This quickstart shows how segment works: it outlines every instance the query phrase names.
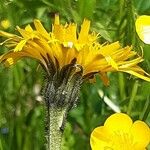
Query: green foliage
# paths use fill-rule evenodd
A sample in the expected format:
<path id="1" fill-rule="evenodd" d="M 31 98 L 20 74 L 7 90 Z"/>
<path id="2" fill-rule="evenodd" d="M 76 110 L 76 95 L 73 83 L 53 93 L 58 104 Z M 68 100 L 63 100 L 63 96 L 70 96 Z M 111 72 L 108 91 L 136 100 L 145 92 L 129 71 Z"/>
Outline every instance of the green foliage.
<path id="1" fill-rule="evenodd" d="M 4 19 L 8 19 L 12 25 L 6 31 L 16 32 L 15 29 L 16 25 L 23 26 L 32 22 L 34 18 L 39 18 L 44 24 L 49 31 L 55 13 L 60 13 L 62 24 L 66 21 L 74 21 L 80 24 L 85 17 L 92 21 L 92 29 L 101 34 L 101 41 L 103 42 L 107 41 L 112 42 L 118 40 L 124 45 L 132 44 L 135 50 L 137 50 L 141 55 L 141 45 L 143 49 L 145 61 L 141 64 L 144 69 L 150 72 L 150 54 L 149 52 L 150 46 L 142 43 L 136 35 L 134 23 L 137 16 L 143 14 L 150 15 L 150 3 L 146 0 L 133 1 L 129 0 L 79 0 L 0 0 L 0 22 Z M 43 79 L 43 75 L 41 72 L 41 68 L 37 68 L 37 63 L 33 60 L 28 59 L 19 62 L 14 66 L 8 69 L 1 66 L 0 69 L 0 150 L 44 150 L 45 148 L 44 126 L 45 122 L 44 117 L 45 113 L 44 102 L 39 100 L 41 93 Z M 137 79 L 125 74 L 119 73 L 109 73 L 110 83 L 110 87 L 105 87 L 97 77 L 97 82 L 93 84 L 85 83 L 82 88 L 78 105 L 70 112 L 63 140 L 63 150 L 90 150 L 90 145 L 89 140 L 91 131 L 97 126 L 102 125 L 107 117 L 114 112 L 111 107 L 106 104 L 103 97 L 99 96 L 98 91 L 100 90 L 123 112 L 127 112 L 134 119 L 141 119 L 150 124 L 149 108 L 150 104 L 149 98 L 150 96 L 150 83 Z M 0 48 L 0 54 L 8 50 Z M 0 29 L 4 30 L 1 26 Z"/>

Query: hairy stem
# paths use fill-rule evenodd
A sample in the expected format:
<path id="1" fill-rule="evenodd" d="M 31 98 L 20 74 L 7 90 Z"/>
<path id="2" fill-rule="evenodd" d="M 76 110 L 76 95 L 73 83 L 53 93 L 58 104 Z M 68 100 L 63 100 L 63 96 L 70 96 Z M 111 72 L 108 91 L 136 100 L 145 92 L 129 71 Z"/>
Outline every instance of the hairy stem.
<path id="1" fill-rule="evenodd" d="M 48 139 L 47 139 L 48 141 L 47 150 L 61 150 L 61 143 L 63 132 L 63 130 L 61 128 L 63 123 L 65 110 L 61 108 L 54 108 L 50 107 L 48 113 L 49 118 L 48 129 L 49 127 L 48 132 Z"/>

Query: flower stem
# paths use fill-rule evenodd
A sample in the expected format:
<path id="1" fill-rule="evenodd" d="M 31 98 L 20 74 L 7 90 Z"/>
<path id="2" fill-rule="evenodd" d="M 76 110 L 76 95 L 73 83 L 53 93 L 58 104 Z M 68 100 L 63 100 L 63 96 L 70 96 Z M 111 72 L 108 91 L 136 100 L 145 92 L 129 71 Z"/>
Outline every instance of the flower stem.
<path id="1" fill-rule="evenodd" d="M 130 116 L 132 108 L 134 104 L 134 100 L 138 90 L 138 87 L 139 85 L 137 80 L 134 84 L 132 89 L 130 98 L 129 103 L 127 110 L 127 114 L 129 114 Z"/>
<path id="2" fill-rule="evenodd" d="M 63 123 L 64 113 L 65 111 L 61 108 L 54 108 L 50 107 L 48 112 L 49 118 L 49 122 L 48 139 L 47 139 L 48 141 L 47 150 L 61 150 L 61 142 L 62 138 L 63 130 L 61 130 L 61 127 Z"/>
<path id="3" fill-rule="evenodd" d="M 125 100 L 126 96 L 125 86 L 124 75 L 121 73 L 119 73 L 119 87 L 120 93 L 120 97 L 122 101 Z"/>
<path id="4" fill-rule="evenodd" d="M 150 112 L 150 102 L 149 98 L 150 96 L 148 96 L 146 102 L 145 103 L 145 107 L 144 105 L 143 111 L 140 115 L 139 119 L 145 121 L 146 121 L 147 118 Z"/>

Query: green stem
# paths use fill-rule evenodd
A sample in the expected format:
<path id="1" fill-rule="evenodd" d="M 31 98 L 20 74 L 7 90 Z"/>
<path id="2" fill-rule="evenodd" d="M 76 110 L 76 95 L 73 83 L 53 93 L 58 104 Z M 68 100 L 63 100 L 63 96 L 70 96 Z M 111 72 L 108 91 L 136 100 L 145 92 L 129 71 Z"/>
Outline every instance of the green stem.
<path id="1" fill-rule="evenodd" d="M 65 110 L 61 108 L 54 108 L 50 107 L 48 113 L 49 118 L 48 127 L 49 127 L 47 140 L 48 140 L 47 150 L 61 150 L 61 143 L 62 139 L 63 131 L 61 128 L 63 123 Z"/>
<path id="2" fill-rule="evenodd" d="M 2 139 L 1 137 L 0 142 L 0 150 L 3 150 L 2 142 L 1 138 Z"/>
<path id="3" fill-rule="evenodd" d="M 123 73 L 119 73 L 119 85 L 120 93 L 120 97 L 122 101 L 126 98 L 125 86 L 124 77 Z"/>
<path id="4" fill-rule="evenodd" d="M 137 80 L 134 84 L 132 89 L 130 98 L 128 107 L 127 111 L 127 115 L 128 113 L 130 116 L 132 108 L 134 104 L 134 100 L 137 93 L 138 87 L 138 82 Z"/>
<path id="5" fill-rule="evenodd" d="M 149 97 L 148 95 L 146 102 L 144 106 L 143 111 L 140 116 L 140 120 L 141 120 L 145 121 L 147 118 L 150 112 L 150 102 Z"/>

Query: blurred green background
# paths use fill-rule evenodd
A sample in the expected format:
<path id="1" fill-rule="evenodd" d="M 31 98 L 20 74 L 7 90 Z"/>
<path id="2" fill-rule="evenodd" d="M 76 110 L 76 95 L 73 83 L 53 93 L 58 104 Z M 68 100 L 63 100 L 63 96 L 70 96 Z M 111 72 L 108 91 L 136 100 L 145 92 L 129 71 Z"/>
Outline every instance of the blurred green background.
<path id="1" fill-rule="evenodd" d="M 91 20 L 91 30 L 101 33 L 101 43 L 106 41 L 113 42 L 119 40 L 124 45 L 133 45 L 134 50 L 141 54 L 142 54 L 142 46 L 145 60 L 141 65 L 147 72 L 150 72 L 150 46 L 143 43 L 136 35 L 134 23 L 138 15 L 150 15 L 150 0 L 0 0 L 0 30 L 3 30 L 16 33 L 15 27 L 18 25 L 22 27 L 30 23 L 32 24 L 34 18 L 40 19 L 49 32 L 51 29 L 51 25 L 53 21 L 55 13 L 59 13 L 63 24 L 67 21 L 72 21 L 76 22 L 80 25 L 85 17 Z M 16 65 L 9 68 L 4 68 L 2 64 L 0 67 L 0 150 L 45 150 L 45 144 L 44 129 L 45 127 L 45 108 L 44 103 L 41 98 L 43 83 L 43 75 L 37 67 L 38 65 L 36 61 L 30 59 L 20 60 Z M 105 87 L 98 77 L 95 84 L 84 83 L 81 90 L 80 99 L 77 106 L 70 112 L 63 139 L 63 150 L 90 150 L 90 143 L 89 145 L 90 134 L 95 127 L 102 125 L 107 117 L 115 111 L 111 105 L 107 105 L 106 100 L 107 99 L 111 100 L 117 108 L 117 110 L 128 113 L 134 120 L 139 119 L 146 121 L 149 125 L 150 121 L 149 110 L 150 112 L 150 83 L 138 79 L 126 74 L 118 73 L 109 73 L 110 83 L 110 87 Z M 0 50 L 0 54 L 3 54 L 7 49 L 1 46 Z M 5 40 L 0 37 L 0 41 Z"/>

